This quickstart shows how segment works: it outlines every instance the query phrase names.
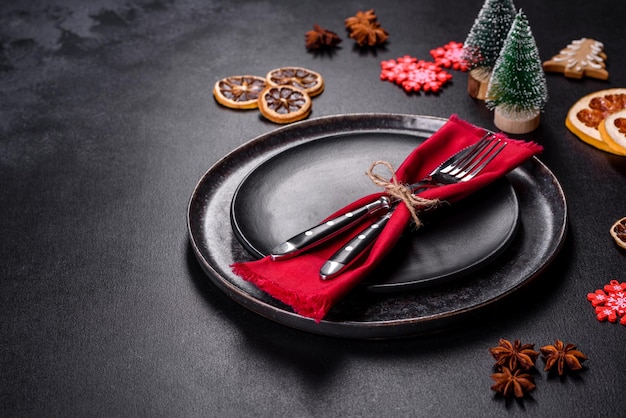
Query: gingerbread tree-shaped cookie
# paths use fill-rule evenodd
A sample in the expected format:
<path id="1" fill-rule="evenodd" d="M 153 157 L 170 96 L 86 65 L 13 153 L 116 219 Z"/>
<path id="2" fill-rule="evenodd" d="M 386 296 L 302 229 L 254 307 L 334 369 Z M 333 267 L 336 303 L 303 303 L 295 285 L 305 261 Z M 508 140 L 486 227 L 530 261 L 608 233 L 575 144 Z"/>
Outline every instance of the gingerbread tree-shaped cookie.
<path id="1" fill-rule="evenodd" d="M 543 67 L 546 72 L 554 72 L 563 73 L 565 77 L 579 79 L 584 76 L 604 80 L 608 79 L 609 74 L 605 67 L 605 61 L 607 57 L 603 50 L 603 44 L 593 39 L 582 38 L 572 42 L 564 49 L 559 52 L 559 54 L 544 62 Z"/>

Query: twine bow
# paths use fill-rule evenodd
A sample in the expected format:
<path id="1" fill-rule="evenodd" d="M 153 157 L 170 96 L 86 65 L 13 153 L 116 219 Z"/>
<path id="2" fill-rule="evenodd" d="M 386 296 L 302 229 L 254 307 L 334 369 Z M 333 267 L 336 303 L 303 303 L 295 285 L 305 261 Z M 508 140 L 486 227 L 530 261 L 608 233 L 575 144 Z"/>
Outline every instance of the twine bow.
<path id="1" fill-rule="evenodd" d="M 372 182 L 378 186 L 384 188 L 387 194 L 398 199 L 403 202 L 409 211 L 414 222 L 417 228 L 421 227 L 422 223 L 418 216 L 418 210 L 434 208 L 439 205 L 439 200 L 435 199 L 433 200 L 421 198 L 413 194 L 410 188 L 406 185 L 398 182 L 393 166 L 389 162 L 379 160 L 372 163 L 369 169 L 366 173 Z M 374 173 L 374 168 L 379 165 L 383 165 L 388 168 L 392 175 L 391 182 L 379 175 Z"/>

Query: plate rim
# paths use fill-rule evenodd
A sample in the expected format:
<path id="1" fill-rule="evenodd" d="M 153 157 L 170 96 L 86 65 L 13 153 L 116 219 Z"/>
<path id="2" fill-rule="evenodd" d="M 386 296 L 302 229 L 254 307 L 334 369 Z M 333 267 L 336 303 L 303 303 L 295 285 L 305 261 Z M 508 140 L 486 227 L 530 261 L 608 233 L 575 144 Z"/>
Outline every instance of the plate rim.
<path id="1" fill-rule="evenodd" d="M 335 321 L 324 319 L 318 323 L 311 319 L 295 313 L 288 307 L 279 307 L 281 303 L 274 300 L 270 303 L 257 298 L 228 280 L 223 278 L 217 268 L 208 262 L 196 241 L 194 222 L 192 212 L 200 190 L 205 186 L 205 181 L 211 174 L 227 164 L 230 160 L 261 142 L 269 149 L 273 145 L 281 147 L 281 138 L 292 131 L 319 125 L 336 123 L 342 120 L 370 120 L 374 119 L 400 121 L 411 121 L 415 123 L 433 123 L 442 125 L 447 119 L 434 116 L 393 113 L 353 113 L 318 117 L 283 126 L 255 137 L 243 143 L 219 159 L 206 170 L 194 187 L 188 202 L 187 211 L 187 226 L 192 249 L 203 270 L 213 284 L 242 306 L 270 320 L 289 327 L 312 333 L 330 336 L 361 339 L 397 338 L 428 333 L 449 327 L 451 320 L 465 317 L 470 313 L 479 311 L 498 302 L 531 283 L 554 261 L 565 243 L 569 221 L 566 198 L 561 185 L 552 171 L 535 156 L 527 162 L 537 165 L 540 170 L 548 175 L 559 198 L 561 221 L 553 234 L 554 244 L 551 251 L 539 266 L 529 275 L 508 290 L 488 300 L 458 309 L 429 316 L 375 320 L 365 322 L 352 320 Z M 311 139 L 294 139 L 286 148 L 308 141 Z M 415 127 L 407 127 L 396 129 L 418 131 Z M 265 159 L 278 152 L 270 149 Z M 318 135 L 323 135 L 325 129 L 321 128 Z M 437 327 L 432 327 L 435 320 Z"/>

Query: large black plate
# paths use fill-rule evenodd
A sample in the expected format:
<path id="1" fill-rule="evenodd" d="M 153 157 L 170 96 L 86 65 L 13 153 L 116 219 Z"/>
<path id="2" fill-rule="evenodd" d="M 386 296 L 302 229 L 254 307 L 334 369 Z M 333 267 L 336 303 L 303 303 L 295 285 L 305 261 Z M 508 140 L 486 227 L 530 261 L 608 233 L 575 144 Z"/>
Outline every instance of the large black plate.
<path id="1" fill-rule="evenodd" d="M 351 201 L 378 190 L 364 174 L 371 162 L 380 159 L 391 162 L 395 167 L 424 139 L 412 133 L 359 132 L 319 138 L 288 149 L 265 161 L 249 173 L 237 189 L 232 202 L 231 219 L 236 236 L 255 257 L 266 256 L 274 246 L 314 224 Z M 425 226 L 415 233 L 409 233 L 372 275 L 363 281 L 369 291 L 406 291 L 460 277 L 475 270 L 501 253 L 512 240 L 518 223 L 519 209 L 517 197 L 510 182 L 503 180 L 459 203 L 424 217 Z"/>
<path id="2" fill-rule="evenodd" d="M 520 212 L 518 230 L 509 247 L 496 260 L 459 280 L 408 292 L 378 293 L 355 291 L 334 307 L 320 323 L 294 313 L 291 309 L 232 273 L 230 266 L 235 261 L 253 260 L 253 256 L 241 245 L 230 226 L 230 203 L 238 186 L 250 171 L 266 160 L 288 149 L 317 139 L 368 132 L 377 134 L 414 136 L 417 144 L 445 124 L 444 119 L 422 116 L 387 114 L 356 114 L 313 119 L 284 127 L 258 137 L 236 149 L 212 166 L 199 181 L 191 196 L 188 207 L 188 226 L 192 248 L 200 264 L 212 282 L 230 297 L 245 307 L 276 322 L 313 333 L 354 338 L 391 338 L 430 332 L 444 328 L 501 300 L 536 279 L 557 254 L 564 240 L 567 227 L 566 201 L 559 183 L 549 169 L 535 157 L 505 176 L 518 197 Z"/>

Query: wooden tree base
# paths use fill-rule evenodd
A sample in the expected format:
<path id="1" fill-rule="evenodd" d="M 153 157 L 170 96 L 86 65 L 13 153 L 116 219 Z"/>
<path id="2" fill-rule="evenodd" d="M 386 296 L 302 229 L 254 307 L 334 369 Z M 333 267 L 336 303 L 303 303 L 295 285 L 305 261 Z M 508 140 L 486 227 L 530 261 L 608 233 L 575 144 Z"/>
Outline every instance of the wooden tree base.
<path id="1" fill-rule="evenodd" d="M 498 107 L 496 107 L 494 113 L 494 122 L 495 126 L 506 133 L 517 134 L 521 134 L 528 133 L 534 130 L 539 126 L 540 120 L 540 112 L 538 111 L 532 114 L 523 114 L 504 111 Z"/>
<path id="2" fill-rule="evenodd" d="M 475 68 L 468 73 L 468 94 L 472 97 L 481 100 L 485 100 L 487 92 L 488 86 L 489 81 L 491 73 L 481 68 Z"/>

